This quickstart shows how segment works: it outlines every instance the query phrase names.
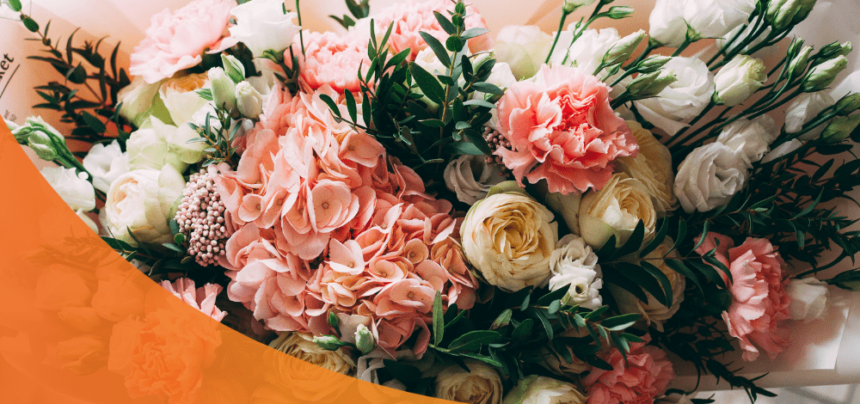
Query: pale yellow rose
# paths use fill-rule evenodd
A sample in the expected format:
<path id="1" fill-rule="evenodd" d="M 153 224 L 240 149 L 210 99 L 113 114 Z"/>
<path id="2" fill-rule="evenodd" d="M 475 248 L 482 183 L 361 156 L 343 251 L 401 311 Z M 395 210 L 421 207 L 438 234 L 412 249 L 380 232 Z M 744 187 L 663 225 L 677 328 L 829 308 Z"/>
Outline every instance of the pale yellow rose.
<path id="1" fill-rule="evenodd" d="M 552 213 L 545 207 L 523 192 L 519 192 L 515 183 L 509 188 L 511 182 L 504 182 L 494 189 L 513 189 L 509 192 L 494 193 L 491 189 L 490 196 L 476 203 L 469 211 L 461 227 L 461 238 L 464 252 L 468 260 L 481 274 L 488 283 L 510 292 L 515 292 L 524 288 L 544 285 L 550 276 L 549 260 L 558 240 L 558 229 Z"/>
<path id="2" fill-rule="evenodd" d="M 323 349 L 313 342 L 313 335 L 306 333 L 293 332 L 282 334 L 268 345 L 277 350 L 304 361 L 323 368 L 329 370 L 346 375 L 350 373 L 355 367 L 355 360 L 341 348 L 335 351 L 331 351 Z"/>
<path id="3" fill-rule="evenodd" d="M 549 377 L 533 375 L 530 375 L 521 380 L 508 394 L 504 400 L 504 404 L 585 404 L 587 399 L 585 395 L 580 392 L 574 384 L 557 380 Z"/>
<path id="4" fill-rule="evenodd" d="M 582 237 L 591 246 L 596 249 L 601 248 L 614 234 L 617 246 L 623 245 L 633 232 L 639 221 L 643 221 L 645 228 L 645 240 L 650 239 L 653 235 L 655 228 L 657 216 L 653 203 L 647 189 L 643 183 L 623 173 L 618 173 L 599 191 L 590 191 L 581 199 L 579 223 Z"/>
<path id="5" fill-rule="evenodd" d="M 653 134 L 636 121 L 626 121 L 639 145 L 639 151 L 637 157 L 621 157 L 617 158 L 619 170 L 640 181 L 647 189 L 654 205 L 659 218 L 678 208 L 678 201 L 674 193 L 674 172 L 672 168 L 672 156 L 668 148 L 655 138 Z"/>
<path id="6" fill-rule="evenodd" d="M 469 373 L 458 365 L 452 365 L 442 370 L 436 378 L 436 398 L 471 404 L 498 404 L 502 402 L 503 390 L 501 379 L 495 369 L 484 363 L 474 360 L 464 360 L 469 369 Z"/>
<path id="7" fill-rule="evenodd" d="M 205 105 L 208 101 L 197 94 L 197 91 L 210 87 L 207 73 L 201 73 L 199 74 L 191 74 L 166 80 L 159 88 L 158 93 L 166 108 L 175 126 L 179 127 L 185 123 L 191 121 L 192 115 Z"/>

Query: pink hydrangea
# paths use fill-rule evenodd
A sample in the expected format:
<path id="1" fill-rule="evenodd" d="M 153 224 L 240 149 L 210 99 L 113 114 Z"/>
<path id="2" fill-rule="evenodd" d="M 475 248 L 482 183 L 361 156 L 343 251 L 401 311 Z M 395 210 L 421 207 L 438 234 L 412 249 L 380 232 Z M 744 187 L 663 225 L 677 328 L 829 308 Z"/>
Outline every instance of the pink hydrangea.
<path id="1" fill-rule="evenodd" d="M 408 48 L 411 49 L 410 58 L 414 60 L 418 53 L 428 46 L 419 32 L 426 32 L 444 43 L 449 35 L 442 28 L 435 17 L 433 12 L 439 12 L 450 18 L 448 11 L 453 11 L 455 4 L 448 0 L 436 0 L 422 1 L 410 0 L 395 3 L 372 17 L 376 23 L 376 33 L 384 33 L 393 22 L 394 26 L 389 42 L 393 51 L 398 53 Z M 472 6 L 467 7 L 465 24 L 467 29 L 474 28 L 487 28 L 487 24 L 476 8 Z M 469 49 L 474 53 L 491 49 L 493 45 L 492 37 L 486 34 L 469 40 Z"/>
<path id="2" fill-rule="evenodd" d="M 206 315 L 219 322 L 223 320 L 227 313 L 217 308 L 215 304 L 217 296 L 223 290 L 220 285 L 207 283 L 202 288 L 195 288 L 195 282 L 188 278 L 179 278 L 172 283 L 169 281 L 162 281 L 161 286 L 178 298 L 187 304 L 197 309 Z"/>
<path id="3" fill-rule="evenodd" d="M 583 385 L 587 388 L 588 404 L 652 404 L 654 399 L 665 394 L 668 384 L 675 376 L 672 363 L 668 360 L 665 352 L 657 347 L 646 345 L 650 339 L 647 335 L 643 343 L 631 343 L 626 363 L 622 354 L 617 348 L 612 348 L 610 352 L 602 358 L 614 368 L 610 371 L 598 369 L 593 369 L 582 381 Z"/>
<path id="4" fill-rule="evenodd" d="M 349 90 L 354 93 L 360 92 L 360 82 L 356 73 L 361 69 L 365 71 L 370 65 L 370 61 L 367 55 L 367 41 L 353 36 L 342 36 L 331 32 L 319 33 L 305 31 L 304 36 L 305 53 L 303 57 L 298 34 L 293 42 L 292 53 L 298 57 L 300 70 L 299 74 L 302 87 L 309 92 L 316 90 L 326 85 L 341 93 L 345 90 Z M 285 60 L 290 61 L 291 56 L 289 49 L 285 55 Z"/>
<path id="5" fill-rule="evenodd" d="M 764 350 L 771 360 L 786 349 L 789 343 L 788 331 L 779 327 L 781 322 L 790 318 L 789 304 L 790 300 L 784 289 L 789 280 L 784 277 L 783 268 L 785 264 L 770 242 L 764 239 L 749 238 L 740 246 L 734 248 L 731 239 L 721 235 L 710 233 L 697 251 L 701 255 L 717 247 L 716 258 L 722 262 L 729 268 L 733 278 L 731 282 L 723 275 L 733 299 L 727 311 L 722 314 L 730 335 L 739 339 L 745 361 L 753 361 L 758 358 L 759 352 L 754 343 Z M 720 241 L 720 246 L 716 247 L 715 239 Z"/>
<path id="6" fill-rule="evenodd" d="M 600 190 L 613 175 L 613 160 L 623 156 L 635 156 L 638 151 L 638 144 L 624 120 L 615 115 L 609 103 L 609 87 L 596 78 L 576 68 L 559 65 L 551 67 L 544 65 L 532 81 L 519 82 L 510 87 L 498 104 L 500 134 L 510 142 L 512 149 L 500 148 L 494 153 L 500 156 L 522 186 L 525 177 L 531 184 L 546 179 L 550 192 L 566 194 L 584 192 L 591 188 Z"/>
<path id="7" fill-rule="evenodd" d="M 130 57 L 131 63 L 129 71 L 132 75 L 141 76 L 149 83 L 155 83 L 163 79 L 172 77 L 176 72 L 198 65 L 202 60 L 202 54 L 206 48 L 217 48 L 229 21 L 231 9 L 235 6 L 235 2 L 230 0 L 196 0 L 172 13 L 166 9 L 152 17 L 150 26 L 146 31 L 147 36 L 135 49 Z"/>

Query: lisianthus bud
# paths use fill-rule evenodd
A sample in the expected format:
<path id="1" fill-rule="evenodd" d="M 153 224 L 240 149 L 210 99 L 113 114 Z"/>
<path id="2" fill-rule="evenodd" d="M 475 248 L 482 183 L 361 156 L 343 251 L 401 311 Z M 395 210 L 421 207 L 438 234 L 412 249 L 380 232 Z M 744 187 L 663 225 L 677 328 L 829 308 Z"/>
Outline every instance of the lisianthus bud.
<path id="1" fill-rule="evenodd" d="M 813 92 L 820 91 L 832 84 L 838 74 L 847 67 L 848 61 L 845 56 L 840 55 L 812 68 L 803 81 L 801 85 L 801 89 L 806 92 Z"/>
<path id="2" fill-rule="evenodd" d="M 815 4 L 816 0 L 773 0 L 768 3 L 767 10 L 765 14 L 765 21 L 771 24 L 777 30 L 782 30 L 790 26 L 798 23 L 805 19 Z"/>
<path id="3" fill-rule="evenodd" d="M 799 3 L 800 3 L 792 21 L 793 26 L 801 22 L 806 19 L 816 4 L 817 0 L 800 0 Z"/>
<path id="4" fill-rule="evenodd" d="M 829 143 L 838 143 L 846 139 L 860 124 L 860 114 L 855 114 L 849 116 L 839 117 L 835 119 L 827 126 L 821 136 Z"/>
<path id="5" fill-rule="evenodd" d="M 356 346 L 360 352 L 364 355 L 369 354 L 375 347 L 375 341 L 372 332 L 363 324 L 359 324 L 355 333 Z"/>
<path id="6" fill-rule="evenodd" d="M 627 6 L 613 6 L 606 12 L 606 16 L 612 19 L 622 19 L 627 17 L 634 13 L 634 8 Z"/>
<path id="7" fill-rule="evenodd" d="M 35 151 L 40 159 L 51 161 L 57 158 L 60 153 L 66 148 L 64 137 L 58 131 L 48 124 L 41 117 L 29 117 L 23 125 L 11 128 L 12 133 L 18 143 L 27 145 Z"/>
<path id="8" fill-rule="evenodd" d="M 45 134 L 44 132 L 34 131 L 30 135 L 26 140 L 27 145 L 32 149 L 33 149 L 39 158 L 46 161 L 54 161 L 58 156 L 58 154 L 49 135 Z"/>
<path id="9" fill-rule="evenodd" d="M 624 62 L 629 59 L 646 35 L 644 30 L 640 30 L 621 39 L 613 45 L 605 55 L 603 59 L 603 64 L 606 66 L 612 66 Z"/>
<path id="10" fill-rule="evenodd" d="M 326 335 L 317 337 L 318 336 L 313 336 L 313 342 L 323 349 L 333 351 L 338 350 L 343 344 L 337 337 Z"/>
<path id="11" fill-rule="evenodd" d="M 238 83 L 245 80 L 245 71 L 244 67 L 240 61 L 231 55 L 222 54 L 221 57 L 224 68 L 225 74 L 235 82 L 233 83 Z"/>
<path id="12" fill-rule="evenodd" d="M 653 97 L 659 94 L 670 85 L 675 82 L 677 78 L 673 70 L 665 70 L 658 71 L 648 74 L 640 75 L 630 83 L 627 89 L 628 96 L 634 100 L 643 99 Z"/>
<path id="13" fill-rule="evenodd" d="M 597 0 L 565 0 L 564 5 L 564 13 L 571 13 L 575 10 L 581 7 L 588 6 L 594 3 Z"/>
<path id="14" fill-rule="evenodd" d="M 209 69 L 208 75 L 211 83 L 213 100 L 218 108 L 223 108 L 231 112 L 236 106 L 236 99 L 235 94 L 236 90 L 236 86 L 232 79 L 226 74 L 225 70 L 219 67 Z"/>
<path id="15" fill-rule="evenodd" d="M 849 115 L 858 109 L 860 109 L 860 93 L 855 93 L 847 95 L 838 101 L 835 107 L 835 111 L 841 116 L 845 116 Z"/>
<path id="16" fill-rule="evenodd" d="M 717 73 L 715 77 L 715 84 L 716 90 L 714 94 L 714 100 L 722 104 L 730 107 L 738 105 L 745 101 L 754 93 L 763 86 L 767 79 L 766 66 L 762 60 L 743 55 L 737 56 Z"/>
<path id="17" fill-rule="evenodd" d="M 262 112 L 262 106 L 263 100 L 261 94 L 247 82 L 241 82 L 236 87 L 236 101 L 239 112 L 244 116 L 248 118 L 257 119 Z"/>
<path id="18" fill-rule="evenodd" d="M 638 71 L 643 74 L 646 74 L 654 72 L 662 68 L 669 62 L 673 59 L 667 56 L 657 55 L 656 56 L 652 56 L 639 63 L 638 67 Z"/>
<path id="19" fill-rule="evenodd" d="M 789 80 L 797 77 L 805 71 L 809 62 L 809 58 L 813 50 L 812 47 L 807 46 L 800 50 L 799 52 L 790 63 L 788 70 L 789 76 Z"/>

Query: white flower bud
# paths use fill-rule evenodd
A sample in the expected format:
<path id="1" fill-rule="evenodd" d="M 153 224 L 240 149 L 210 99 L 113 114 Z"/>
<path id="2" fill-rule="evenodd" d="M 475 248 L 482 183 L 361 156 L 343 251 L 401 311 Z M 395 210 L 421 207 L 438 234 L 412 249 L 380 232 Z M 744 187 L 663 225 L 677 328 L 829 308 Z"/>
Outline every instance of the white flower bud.
<path id="1" fill-rule="evenodd" d="M 370 353 L 375 347 L 375 341 L 372 332 L 363 324 L 359 324 L 355 333 L 356 346 L 361 353 L 365 355 Z"/>
<path id="2" fill-rule="evenodd" d="M 826 314 L 829 303 L 829 291 L 826 283 L 812 277 L 802 279 L 791 279 L 785 289 L 786 293 L 790 299 L 789 307 L 791 319 L 796 320 L 802 320 L 806 322 L 821 318 Z"/>
<path id="3" fill-rule="evenodd" d="M 664 66 L 672 60 L 672 58 L 667 56 L 657 55 L 648 58 L 639 63 L 638 67 L 638 71 L 645 74 L 653 72 L 663 68 Z"/>
<path id="4" fill-rule="evenodd" d="M 715 84 L 716 90 L 714 94 L 715 101 L 730 107 L 738 105 L 747 100 L 748 98 L 762 87 L 767 79 L 766 66 L 762 60 L 743 55 L 738 55 L 732 61 L 722 68 L 715 76 Z"/>
<path id="5" fill-rule="evenodd" d="M 603 59 L 603 64 L 606 66 L 612 66 L 624 62 L 629 59 L 636 49 L 644 39 L 646 35 L 645 30 L 640 30 L 621 39 L 613 45 L 605 55 Z"/>
<path id="6" fill-rule="evenodd" d="M 339 349 L 343 344 L 337 337 L 326 335 L 317 337 L 318 336 L 313 336 L 313 342 L 323 349 L 331 351 L 335 351 Z"/>
<path id="7" fill-rule="evenodd" d="M 26 144 L 32 149 L 40 159 L 47 161 L 52 161 L 56 159 L 59 154 L 54 145 L 51 139 L 51 137 L 43 132 L 37 131 L 33 131 L 26 140 Z"/>
<path id="8" fill-rule="evenodd" d="M 246 82 L 241 82 L 236 87 L 236 94 L 235 92 L 237 106 L 240 113 L 247 118 L 254 119 L 258 118 L 262 111 L 263 100 L 261 94 L 248 83 Z"/>
<path id="9" fill-rule="evenodd" d="M 849 116 L 836 118 L 827 126 L 822 134 L 822 138 L 826 139 L 827 143 L 838 143 L 846 139 L 860 124 L 860 114 L 855 114 Z"/>
<path id="10" fill-rule="evenodd" d="M 577 9 L 581 7 L 588 6 L 592 4 L 597 0 L 565 0 L 564 3 L 563 9 L 565 13 L 571 13 Z"/>
<path id="11" fill-rule="evenodd" d="M 245 80 L 245 69 L 241 62 L 232 55 L 222 54 L 221 57 L 224 68 L 226 75 L 232 79 L 234 83 L 238 83 Z"/>
<path id="12" fill-rule="evenodd" d="M 799 133 L 803 130 L 803 126 L 817 118 L 820 113 L 834 104 L 835 102 L 831 96 L 824 92 L 803 93 L 790 103 L 786 111 L 785 124 L 786 133 L 793 134 Z M 810 140 L 819 137 L 823 131 L 826 125 L 820 125 L 799 136 L 799 140 Z"/>
<path id="13" fill-rule="evenodd" d="M 790 26 L 798 23 L 805 19 L 816 3 L 816 0 L 772 0 L 768 3 L 765 15 L 765 21 L 771 24 L 777 30 L 783 30 Z"/>
<path id="14" fill-rule="evenodd" d="M 788 70 L 789 78 L 793 78 L 797 77 L 805 71 L 807 67 L 813 48 L 808 46 L 804 47 L 790 63 Z"/>
<path id="15" fill-rule="evenodd" d="M 663 70 L 639 76 L 631 82 L 627 89 L 627 92 L 631 98 L 635 100 L 653 97 L 659 94 L 673 83 L 677 81 L 677 77 L 671 69 L 665 69 Z"/>
<path id="16" fill-rule="evenodd" d="M 815 92 L 820 91 L 832 84 L 838 74 L 847 67 L 848 61 L 845 56 L 840 55 L 812 68 L 803 81 L 800 88 L 805 92 Z"/>
<path id="17" fill-rule="evenodd" d="M 211 83 L 213 100 L 218 108 L 222 108 L 228 111 L 234 110 L 236 106 L 236 101 L 235 94 L 236 86 L 232 79 L 227 76 L 224 69 L 217 67 L 209 70 L 208 75 Z"/>
<path id="18" fill-rule="evenodd" d="M 860 108 L 860 93 L 854 93 L 845 96 L 836 103 L 835 111 L 841 116 L 845 116 L 849 115 Z"/>

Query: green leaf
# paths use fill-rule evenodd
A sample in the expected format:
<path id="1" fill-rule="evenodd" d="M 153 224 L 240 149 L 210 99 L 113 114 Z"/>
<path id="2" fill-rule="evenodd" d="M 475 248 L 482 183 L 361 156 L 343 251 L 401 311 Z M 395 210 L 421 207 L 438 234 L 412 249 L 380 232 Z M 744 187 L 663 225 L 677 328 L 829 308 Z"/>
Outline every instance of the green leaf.
<path id="1" fill-rule="evenodd" d="M 22 8 L 22 4 L 21 4 L 20 0 L 8 0 L 8 3 L 10 7 L 13 11 L 20 12 Z"/>
<path id="2" fill-rule="evenodd" d="M 456 35 L 457 31 L 456 27 L 452 24 L 450 20 L 442 14 L 440 12 L 434 11 L 434 15 L 436 19 L 439 23 L 442 28 L 447 34 L 452 35 Z"/>
<path id="3" fill-rule="evenodd" d="M 352 121 L 355 122 L 357 121 L 357 108 L 355 99 L 352 93 L 349 89 L 345 89 L 344 95 L 346 102 L 349 115 Z"/>
<path id="4" fill-rule="evenodd" d="M 638 314 L 632 313 L 630 314 L 625 314 L 609 318 L 605 320 L 601 323 L 601 326 L 611 331 L 622 331 L 628 328 L 633 325 L 642 317 Z"/>
<path id="5" fill-rule="evenodd" d="M 710 224 L 710 221 L 706 220 L 703 226 L 703 230 L 696 245 L 694 246 L 692 250 L 695 251 L 703 244 L 706 239 L 708 232 Z"/>
<path id="6" fill-rule="evenodd" d="M 531 294 L 531 289 L 526 295 L 523 300 L 520 306 L 520 311 L 524 311 L 528 308 L 530 304 Z"/>
<path id="7" fill-rule="evenodd" d="M 458 353 L 457 355 L 484 362 L 492 366 L 499 368 L 503 368 L 505 366 L 501 362 L 493 358 L 482 355 L 473 354 L 467 353 Z"/>
<path id="8" fill-rule="evenodd" d="M 472 86 L 476 91 L 497 95 L 504 95 L 504 91 L 498 87 L 490 83 L 484 82 L 477 83 L 473 83 Z"/>
<path id="9" fill-rule="evenodd" d="M 806 208 L 802 211 L 796 215 L 795 214 L 794 219 L 800 218 L 812 212 L 817 206 L 820 202 L 824 193 L 825 189 L 823 188 L 822 188 L 817 198 Z"/>
<path id="10" fill-rule="evenodd" d="M 464 334 L 457 338 L 449 344 L 448 349 L 452 351 L 476 351 L 480 349 L 482 345 L 492 344 L 501 338 L 501 334 L 498 332 L 490 330 L 476 330 Z"/>
<path id="11" fill-rule="evenodd" d="M 167 248 L 176 252 L 183 253 L 185 253 L 185 250 L 184 250 L 179 246 L 175 244 L 171 243 L 163 243 L 162 245 Z"/>
<path id="12" fill-rule="evenodd" d="M 449 51 L 454 52 L 459 52 L 463 49 L 464 45 L 463 41 L 459 38 L 455 36 L 450 36 L 446 41 L 446 47 Z"/>
<path id="13" fill-rule="evenodd" d="M 391 376 L 405 384 L 409 385 L 418 381 L 421 379 L 421 374 L 420 370 L 413 366 L 398 362 L 394 360 L 384 359 L 383 363 L 386 369 Z"/>
<path id="14" fill-rule="evenodd" d="M 327 104 L 333 115 L 336 115 L 337 117 L 341 117 L 340 111 L 333 99 L 329 96 L 325 94 L 320 94 L 320 99 Z"/>
<path id="15" fill-rule="evenodd" d="M 474 129 L 464 130 L 465 137 L 474 145 L 486 155 L 492 155 L 492 152 L 486 140 L 481 133 Z"/>
<path id="16" fill-rule="evenodd" d="M 713 282 L 722 289 L 726 289 L 726 285 L 723 279 L 717 271 L 712 266 L 701 263 L 694 260 L 689 260 L 689 264 L 695 268 L 707 278 Z"/>
<path id="17" fill-rule="evenodd" d="M 443 44 L 437 39 L 431 35 L 423 31 L 418 32 L 431 49 L 442 64 L 447 67 L 451 66 L 451 61 L 448 53 Z"/>
<path id="18" fill-rule="evenodd" d="M 340 334 L 339 327 L 339 318 L 335 312 L 333 311 L 329 311 L 328 319 L 327 319 L 332 328 L 339 334 Z"/>
<path id="19" fill-rule="evenodd" d="M 537 301 L 537 305 L 545 305 L 549 304 L 553 301 L 563 298 L 567 294 L 568 289 L 563 287 L 558 289 L 557 289 L 546 294 L 540 297 Z"/>
<path id="20" fill-rule="evenodd" d="M 586 356 L 582 358 L 586 363 L 591 365 L 596 368 L 603 370 L 612 371 L 614 367 L 608 363 L 596 356 Z"/>
<path id="21" fill-rule="evenodd" d="M 185 240 L 185 235 L 180 233 L 181 234 L 175 234 L 174 237 L 174 243 L 178 245 L 181 245 L 185 243 L 186 239 Z"/>
<path id="22" fill-rule="evenodd" d="M 488 29 L 484 28 L 470 28 L 463 32 L 460 37 L 464 40 L 466 40 L 480 36 L 490 32 Z"/>
<path id="23" fill-rule="evenodd" d="M 731 272 L 728 267 L 713 256 L 706 256 L 702 258 L 708 263 L 719 269 L 725 273 L 730 281 L 733 282 L 733 278 Z"/>
<path id="24" fill-rule="evenodd" d="M 444 334 L 444 321 L 443 304 L 442 299 L 441 292 L 437 291 L 433 304 L 432 314 L 433 322 L 434 345 L 438 345 L 442 342 Z"/>
<path id="25" fill-rule="evenodd" d="M 86 111 L 82 111 L 80 115 L 88 127 L 89 127 L 93 130 L 98 133 L 105 133 L 106 129 L 105 125 L 97 118 Z"/>
<path id="26" fill-rule="evenodd" d="M 614 255 L 616 250 L 616 243 L 617 243 L 615 235 L 613 233 L 607 241 L 596 253 L 601 259 L 608 259 Z"/>
<path id="27" fill-rule="evenodd" d="M 609 310 L 609 306 L 602 306 L 585 315 L 585 319 L 589 320 L 590 321 L 595 321 L 599 320 L 603 313 L 604 313 Z"/>
<path id="28" fill-rule="evenodd" d="M 39 24 L 34 20 L 28 16 L 22 16 L 22 21 L 25 27 L 25 28 L 34 33 L 39 31 Z"/>
<path id="29" fill-rule="evenodd" d="M 673 304 L 673 291 L 671 283 L 666 275 L 658 268 L 654 265 L 647 261 L 641 261 L 640 266 L 649 273 L 660 282 L 663 290 L 664 290 L 666 299 L 665 302 L 660 302 L 666 307 L 671 307 Z"/>
<path id="30" fill-rule="evenodd" d="M 528 318 L 523 321 L 517 325 L 511 335 L 511 338 L 516 341 L 521 341 L 526 339 L 531 333 L 533 329 L 534 325 L 534 320 Z"/>
<path id="31" fill-rule="evenodd" d="M 511 309 L 506 309 L 497 317 L 491 325 L 490 328 L 492 330 L 498 329 L 508 325 L 511 320 L 513 312 Z"/>
<path id="32" fill-rule="evenodd" d="M 700 292 L 700 293 L 704 294 L 704 289 L 703 289 L 699 279 L 694 272 L 685 266 L 683 262 L 673 259 L 666 259 L 665 261 L 666 265 L 676 272 L 684 276 L 695 284 Z"/>
<path id="33" fill-rule="evenodd" d="M 455 156 L 460 155 L 485 155 L 485 153 L 472 143 L 468 142 L 453 142 L 447 144 L 443 146 L 443 151 L 448 154 Z"/>
<path id="34" fill-rule="evenodd" d="M 687 230 L 687 225 L 685 219 L 679 219 L 678 230 L 678 234 L 676 240 L 675 238 L 675 243 L 671 249 L 667 251 L 666 255 L 677 248 L 682 242 L 686 240 Z"/>
<path id="35" fill-rule="evenodd" d="M 548 307 L 547 312 L 550 314 L 554 314 L 558 312 L 561 306 L 561 301 L 559 300 L 554 300 L 556 301 L 552 301 Z"/>
<path id="36" fill-rule="evenodd" d="M 668 307 L 666 293 L 661 286 L 661 282 L 656 279 L 654 275 L 650 273 L 644 268 L 634 264 L 626 263 L 623 262 L 616 264 L 616 272 L 623 276 L 644 289 L 661 303 Z M 667 292 L 671 295 L 671 286 Z M 648 300 L 646 299 L 641 299 L 646 304 Z M 657 272 L 666 277 L 658 269 Z"/>
<path id="37" fill-rule="evenodd" d="M 618 257 L 623 257 L 636 252 L 641 248 L 642 242 L 644 238 L 645 230 L 644 222 L 641 219 L 637 224 L 633 232 L 625 244 L 614 253 L 613 256 Z"/>
<path id="38" fill-rule="evenodd" d="M 213 95 L 212 94 L 211 89 L 205 88 L 204 89 L 198 90 L 196 92 L 199 96 L 205 100 L 209 101 L 213 101 L 214 99 Z"/>
<path id="39" fill-rule="evenodd" d="M 446 104 L 445 93 L 441 85 L 435 76 L 432 75 L 419 65 L 414 62 L 410 62 L 409 67 L 412 76 L 424 94 L 431 100 L 441 105 Z"/>
<path id="40" fill-rule="evenodd" d="M 648 300 L 647 296 L 640 286 L 635 281 L 631 281 L 628 277 L 619 274 L 620 271 L 604 271 L 604 281 L 610 283 L 614 284 L 628 291 L 641 301 L 646 302 Z"/>
<path id="41" fill-rule="evenodd" d="M 544 314 L 540 309 L 532 309 L 532 311 L 541 323 L 547 335 L 548 340 L 552 340 L 554 335 L 553 328 L 551 324 Z"/>
<path id="42" fill-rule="evenodd" d="M 475 100 L 470 100 L 463 102 L 464 107 L 465 106 L 477 106 L 491 109 L 495 108 L 495 105 L 487 101 L 479 99 L 473 99 Z"/>
<path id="43" fill-rule="evenodd" d="M 668 232 L 669 226 L 669 219 L 667 218 L 662 220 L 661 226 L 655 235 L 655 238 L 640 252 L 639 257 L 643 258 L 655 250 L 658 246 L 662 244 Z"/>

